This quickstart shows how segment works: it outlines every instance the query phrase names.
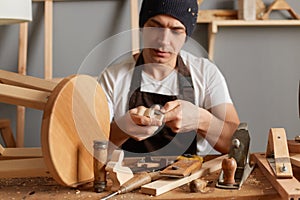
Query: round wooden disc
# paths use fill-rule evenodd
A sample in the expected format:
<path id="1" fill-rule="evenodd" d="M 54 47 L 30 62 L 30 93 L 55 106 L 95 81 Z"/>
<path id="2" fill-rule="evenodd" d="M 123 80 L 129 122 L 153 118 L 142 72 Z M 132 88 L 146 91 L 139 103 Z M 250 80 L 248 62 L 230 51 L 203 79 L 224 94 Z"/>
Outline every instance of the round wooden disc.
<path id="1" fill-rule="evenodd" d="M 93 171 L 93 140 L 109 140 L 110 122 L 108 104 L 104 92 L 96 80 L 92 77 L 85 75 L 74 75 L 62 80 L 55 88 L 51 94 L 44 110 L 41 133 L 43 155 L 45 159 L 45 163 L 49 171 L 55 180 L 62 185 L 74 187 L 80 184 L 92 181 L 94 176 Z"/>

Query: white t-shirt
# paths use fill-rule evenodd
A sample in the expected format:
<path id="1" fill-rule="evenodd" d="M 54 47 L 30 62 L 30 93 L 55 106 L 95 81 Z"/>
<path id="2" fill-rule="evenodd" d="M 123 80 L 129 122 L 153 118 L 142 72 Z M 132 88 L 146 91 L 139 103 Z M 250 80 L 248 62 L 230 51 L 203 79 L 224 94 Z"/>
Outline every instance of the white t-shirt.
<path id="1" fill-rule="evenodd" d="M 215 64 L 204 58 L 195 57 L 195 56 L 185 51 L 181 51 L 180 54 L 185 65 L 189 68 L 194 88 L 195 104 L 202 108 L 207 109 L 220 104 L 228 103 L 232 103 L 225 79 Z M 130 87 L 133 73 L 136 62 L 131 55 L 123 61 L 117 64 L 115 64 L 105 69 L 100 78 L 99 82 L 106 94 L 110 110 L 111 121 L 114 116 L 122 116 L 127 112 Z M 166 95 L 178 95 L 179 91 L 178 86 L 178 80 L 177 71 L 175 70 L 162 80 L 158 81 L 153 79 L 143 71 L 142 74 L 141 91 L 161 94 Z M 211 153 L 216 153 L 207 141 L 198 134 L 197 135 L 197 154 L 204 155 Z"/>

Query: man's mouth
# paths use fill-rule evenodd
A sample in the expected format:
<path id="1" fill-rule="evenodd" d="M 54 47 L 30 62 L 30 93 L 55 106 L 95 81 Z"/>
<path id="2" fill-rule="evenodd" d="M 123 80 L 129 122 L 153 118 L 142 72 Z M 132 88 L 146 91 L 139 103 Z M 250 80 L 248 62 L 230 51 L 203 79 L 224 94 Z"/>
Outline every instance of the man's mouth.
<path id="1" fill-rule="evenodd" d="M 153 49 L 157 56 L 163 57 L 168 55 L 172 53 L 169 51 L 157 49 Z"/>

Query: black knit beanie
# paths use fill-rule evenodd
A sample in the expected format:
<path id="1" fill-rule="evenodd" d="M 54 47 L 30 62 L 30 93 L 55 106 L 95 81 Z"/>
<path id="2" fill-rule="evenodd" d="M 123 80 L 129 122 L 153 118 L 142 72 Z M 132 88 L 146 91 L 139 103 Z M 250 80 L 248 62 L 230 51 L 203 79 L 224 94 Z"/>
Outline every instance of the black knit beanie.
<path id="1" fill-rule="evenodd" d="M 148 19 L 152 17 L 160 14 L 164 14 L 169 15 L 177 19 L 178 20 L 185 26 L 187 35 L 191 36 L 192 33 L 196 24 L 198 13 L 198 7 L 197 0 L 143 0 L 140 12 L 139 20 L 139 24 L 140 28 L 142 28 Z"/>

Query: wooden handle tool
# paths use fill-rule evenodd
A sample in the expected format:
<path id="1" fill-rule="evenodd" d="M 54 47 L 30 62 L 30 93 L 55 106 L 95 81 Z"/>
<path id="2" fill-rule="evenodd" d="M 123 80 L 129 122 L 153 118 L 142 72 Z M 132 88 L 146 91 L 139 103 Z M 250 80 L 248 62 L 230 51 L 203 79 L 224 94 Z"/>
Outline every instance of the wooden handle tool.
<path id="1" fill-rule="evenodd" d="M 160 172 L 158 171 L 154 172 L 150 172 L 150 173 L 145 172 L 141 172 L 134 175 L 134 177 L 129 180 L 122 185 L 117 192 L 111 194 L 103 198 L 100 199 L 102 200 L 106 200 L 116 195 L 125 193 L 130 192 L 141 187 L 141 186 L 151 182 L 151 181 L 156 180 L 159 178 L 160 178 Z"/>

